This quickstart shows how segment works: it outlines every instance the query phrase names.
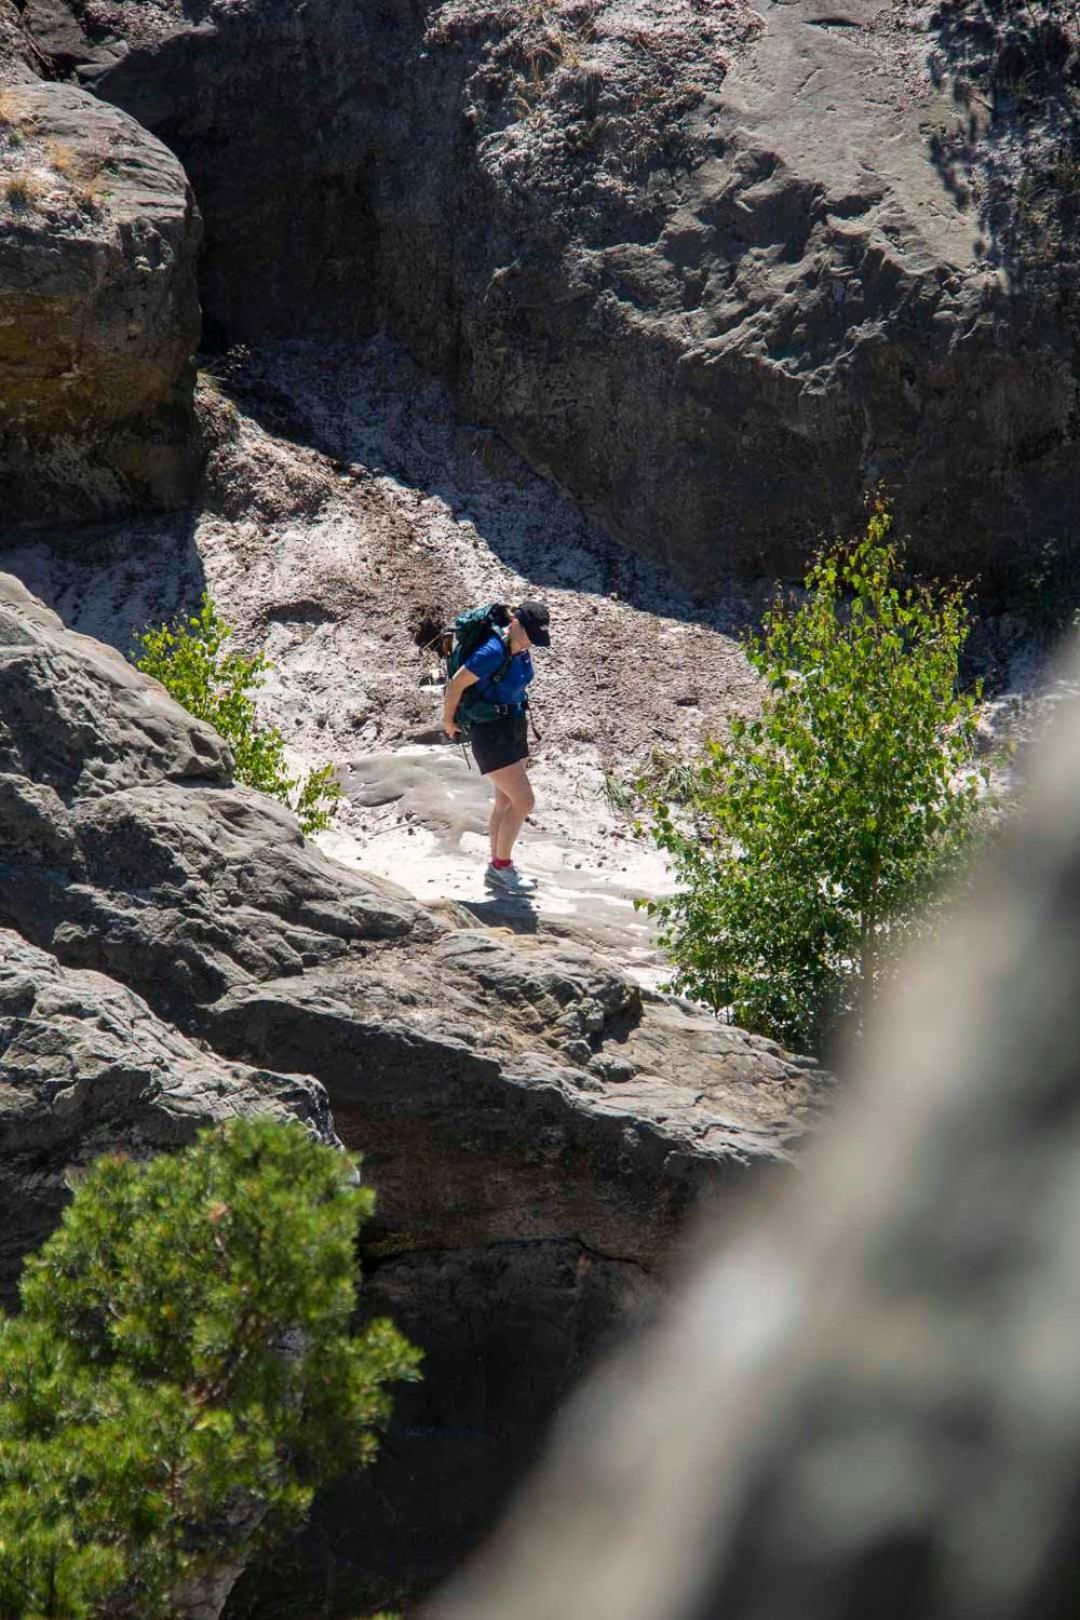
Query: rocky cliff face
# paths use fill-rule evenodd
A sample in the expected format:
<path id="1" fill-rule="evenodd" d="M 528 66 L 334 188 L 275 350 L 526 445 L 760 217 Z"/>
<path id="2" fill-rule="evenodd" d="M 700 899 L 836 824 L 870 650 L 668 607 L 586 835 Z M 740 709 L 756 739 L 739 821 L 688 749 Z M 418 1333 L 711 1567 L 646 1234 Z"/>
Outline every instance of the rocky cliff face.
<path id="1" fill-rule="evenodd" d="M 461 401 L 594 506 L 615 532 L 706 590 L 727 573 L 790 570 L 821 532 L 855 521 L 863 488 L 885 478 L 896 490 L 921 563 L 1002 580 L 1047 542 L 1061 546 L 1075 521 L 1075 187 L 1078 42 L 1074 22 L 1013 22 L 997 8 L 853 0 L 838 9 L 807 0 L 764 0 L 759 10 L 710 0 L 491 7 L 469 0 L 422 8 L 323 0 L 219 0 L 194 13 L 165 1 L 85 10 L 83 80 L 159 134 L 186 163 L 208 223 L 202 285 L 209 333 L 223 343 L 274 334 L 347 336 L 387 322 L 454 383 Z"/>
<path id="2" fill-rule="evenodd" d="M 6 521 L 41 522 L 55 516 L 88 519 L 141 507 L 180 505 L 193 488 L 192 353 L 200 333 L 195 267 L 201 229 L 189 184 L 176 158 L 133 120 L 68 84 L 20 83 L 0 92 L 0 455 Z"/>
<path id="3" fill-rule="evenodd" d="M 416 906 L 402 891 L 352 875 L 305 846 L 290 815 L 248 790 L 232 787 L 226 747 L 113 652 L 70 631 L 8 577 L 0 586 L 0 923 L 37 948 L 45 983 L 106 986 L 129 1009 L 141 995 L 157 1015 L 213 1049 L 208 1074 L 299 1103 L 319 1088 L 266 1077 L 263 1070 L 311 1075 L 326 1088 L 341 1138 L 361 1151 L 380 1196 L 377 1224 L 368 1232 L 369 1309 L 388 1307 L 429 1355 L 426 1384 L 400 1400 L 392 1443 L 371 1478 L 338 1488 L 306 1546 L 322 1550 L 295 1578 L 310 1585 L 335 1549 L 332 1584 L 339 1600 L 376 1604 L 443 1574 L 487 1526 L 536 1445 L 553 1408 L 626 1310 L 650 1299 L 692 1209 L 734 1191 L 766 1166 L 782 1164 L 824 1089 L 813 1065 L 680 1005 L 649 997 L 579 945 L 511 940 Z M 132 1044 L 130 1086 L 148 1095 L 139 1045 L 176 1055 L 180 1086 L 200 1061 L 192 1048 L 149 1027 Z M 82 1058 L 78 1007 L 51 1028 L 63 1075 Z M 85 1153 L 120 1126 L 105 1087 L 88 1094 L 105 1114 L 80 1137 Z M 21 1228 L 41 1230 L 55 1210 L 55 1162 Z M 261 1614 L 288 1589 L 279 1573 L 273 1595 L 236 1594 Z M 47 1070 L 33 1109 L 50 1093 Z"/>

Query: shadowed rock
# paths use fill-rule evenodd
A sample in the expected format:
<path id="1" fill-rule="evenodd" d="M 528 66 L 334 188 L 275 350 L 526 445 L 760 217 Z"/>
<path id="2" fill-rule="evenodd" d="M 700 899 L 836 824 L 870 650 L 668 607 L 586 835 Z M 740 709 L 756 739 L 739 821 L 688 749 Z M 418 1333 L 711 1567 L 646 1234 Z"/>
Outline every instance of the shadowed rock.
<path id="1" fill-rule="evenodd" d="M 208 225 L 201 284 L 211 340 L 225 344 L 269 335 L 354 337 L 385 323 L 453 384 L 465 410 L 498 428 L 540 468 L 586 499 L 618 536 L 705 590 L 732 572 L 794 571 L 821 533 L 858 522 L 863 489 L 883 478 L 896 490 L 922 564 L 1001 582 L 1074 528 L 1078 493 L 1074 401 L 1075 208 L 1049 236 L 1025 227 L 1073 161 L 1079 39 L 1070 20 L 1045 117 L 998 97 L 992 106 L 932 3 L 852 0 L 837 10 L 811 0 L 631 0 L 563 0 L 546 7 L 453 0 L 434 8 L 277 0 L 146 7 L 125 0 L 110 8 L 111 36 L 126 48 L 115 60 L 78 69 L 99 95 L 128 110 L 177 152 L 190 174 Z"/>
<path id="2" fill-rule="evenodd" d="M 846 1620 L 855 1615 L 917 1620 L 1067 1620 L 1080 1602 L 1076 1481 L 1080 1449 L 1080 1074 L 1075 1033 L 1080 967 L 1080 718 L 1075 700 L 1039 752 L 1026 812 L 986 862 L 975 898 L 937 946 L 914 957 L 860 1058 L 846 1108 L 806 1157 L 803 1175 L 745 1214 L 740 1230 L 687 1280 L 664 1325 L 633 1355 L 614 1365 L 568 1410 L 547 1468 L 484 1563 L 427 1611 L 434 1620 Z"/>

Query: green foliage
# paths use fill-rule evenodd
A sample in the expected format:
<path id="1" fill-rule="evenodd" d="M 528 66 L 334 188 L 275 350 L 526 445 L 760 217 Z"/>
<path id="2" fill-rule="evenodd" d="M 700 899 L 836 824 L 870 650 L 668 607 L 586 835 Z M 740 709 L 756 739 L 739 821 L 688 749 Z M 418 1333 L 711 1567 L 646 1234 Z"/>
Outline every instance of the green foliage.
<path id="1" fill-rule="evenodd" d="M 661 938 L 675 966 L 671 988 L 701 1000 L 732 1021 L 799 1045 L 817 1045 L 831 1020 L 862 1007 L 874 995 L 900 935 L 928 924 L 918 920 L 933 886 L 959 859 L 980 794 L 972 769 L 977 696 L 958 690 L 958 658 L 970 627 L 962 591 L 903 586 L 887 508 L 877 503 L 864 537 L 824 552 L 807 573 L 805 601 L 795 608 L 778 601 L 745 649 L 768 689 L 759 720 L 733 723 L 730 744 L 711 743 L 693 770 L 692 788 L 681 812 L 647 780 L 643 785 L 656 842 L 671 858 L 679 887 L 672 898 L 645 905 L 661 922 Z"/>
<path id="2" fill-rule="evenodd" d="M 373 1207 L 373 1194 L 356 1185 L 353 1162 L 310 1138 L 302 1126 L 263 1118 L 204 1133 L 190 1150 L 140 1165 L 117 1155 L 99 1160 L 77 1187 L 60 1226 L 23 1271 L 21 1317 L 0 1320 L 0 1618 L 13 1620 L 72 1620 L 107 1614 L 151 1619 L 175 1613 L 184 1584 L 304 1517 L 318 1484 L 374 1455 L 375 1429 L 389 1415 L 388 1380 L 416 1378 L 418 1354 L 383 1320 L 354 1335 L 356 1230 Z"/>
<path id="3" fill-rule="evenodd" d="M 286 767 L 283 736 L 276 727 L 258 725 L 254 696 L 271 666 L 264 654 L 246 655 L 226 648 L 233 631 L 219 616 L 209 595 L 204 591 L 198 614 L 140 634 L 135 639 L 142 651 L 135 661 L 138 668 L 161 682 L 182 707 L 217 730 L 233 751 L 236 780 L 266 793 L 293 808 L 306 836 L 326 829 L 332 821 L 335 801 L 343 795 L 331 763 L 313 770 L 301 781 L 290 776 Z"/>

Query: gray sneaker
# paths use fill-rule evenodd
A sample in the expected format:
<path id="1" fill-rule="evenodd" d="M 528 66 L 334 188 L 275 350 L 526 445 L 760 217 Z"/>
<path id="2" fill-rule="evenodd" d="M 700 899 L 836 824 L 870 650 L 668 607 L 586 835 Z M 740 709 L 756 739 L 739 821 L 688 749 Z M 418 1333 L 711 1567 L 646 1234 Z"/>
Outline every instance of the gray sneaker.
<path id="1" fill-rule="evenodd" d="M 512 894 L 529 894 L 537 889 L 537 880 L 530 876 L 523 874 L 512 865 L 498 869 L 489 863 L 485 875 L 485 882 L 489 887 L 498 888 Z"/>

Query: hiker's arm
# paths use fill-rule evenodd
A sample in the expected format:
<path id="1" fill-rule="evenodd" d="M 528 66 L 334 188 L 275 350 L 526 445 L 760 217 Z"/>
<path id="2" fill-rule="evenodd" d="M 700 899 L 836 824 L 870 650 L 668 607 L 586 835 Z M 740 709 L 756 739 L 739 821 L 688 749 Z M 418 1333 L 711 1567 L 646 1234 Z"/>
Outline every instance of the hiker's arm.
<path id="1" fill-rule="evenodd" d="M 479 677 L 463 665 L 446 686 L 444 696 L 442 727 L 449 737 L 455 736 L 460 729 L 454 722 L 453 718 L 457 710 L 462 694 L 467 687 L 476 683 Z"/>

